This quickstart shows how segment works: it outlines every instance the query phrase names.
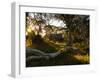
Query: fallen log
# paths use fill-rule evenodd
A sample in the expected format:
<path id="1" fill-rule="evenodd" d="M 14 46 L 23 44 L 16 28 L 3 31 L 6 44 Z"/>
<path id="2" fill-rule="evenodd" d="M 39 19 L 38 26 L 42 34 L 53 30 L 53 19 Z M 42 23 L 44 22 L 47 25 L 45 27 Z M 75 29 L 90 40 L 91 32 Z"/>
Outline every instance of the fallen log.
<path id="1" fill-rule="evenodd" d="M 58 51 L 54 53 L 46 53 L 37 49 L 27 48 L 26 49 L 27 54 L 26 55 L 26 59 L 27 61 L 33 59 L 42 59 L 40 58 L 48 59 L 53 58 L 57 56 L 62 52 Z M 31 54 L 31 55 L 30 56 L 30 54 Z"/>
<path id="2" fill-rule="evenodd" d="M 25 55 L 28 56 L 28 54 L 32 53 L 30 54 L 40 56 L 42 55 L 46 55 L 44 52 L 37 49 L 30 48 L 26 48 L 26 53 L 29 53 Z"/>

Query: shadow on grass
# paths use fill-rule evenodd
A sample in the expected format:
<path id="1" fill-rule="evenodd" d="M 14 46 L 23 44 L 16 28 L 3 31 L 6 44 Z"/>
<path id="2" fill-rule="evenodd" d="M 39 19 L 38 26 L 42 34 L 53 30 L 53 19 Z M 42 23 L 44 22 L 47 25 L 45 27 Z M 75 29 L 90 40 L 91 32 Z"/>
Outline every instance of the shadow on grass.
<path id="1" fill-rule="evenodd" d="M 43 66 L 51 66 L 66 65 L 74 65 L 85 64 L 89 64 L 89 61 L 84 62 L 84 61 L 79 60 L 75 58 L 72 50 L 70 51 L 64 52 L 60 52 L 62 53 L 57 56 L 53 58 L 47 59 L 43 58 L 39 59 L 32 59 L 27 61 L 26 63 L 26 67 L 35 67 L 38 66 L 36 67 Z M 31 48 L 34 48 L 42 51 L 46 53 L 50 53 L 55 52 L 57 51 L 54 46 L 49 45 L 49 44 L 42 39 L 38 34 L 37 36 L 35 36 L 32 40 L 33 46 L 32 44 Z M 30 54 L 31 57 L 31 54 L 30 53 L 26 53 L 26 54 Z"/>
<path id="2" fill-rule="evenodd" d="M 51 58 L 47 60 L 45 59 L 31 59 L 30 61 L 26 62 L 26 67 L 34 67 L 39 66 L 37 67 L 42 66 L 53 66 L 66 65 L 74 65 L 85 64 L 89 64 L 89 62 L 84 62 L 76 59 L 76 58 L 69 54 L 61 53 L 61 54 L 54 58 Z"/>
<path id="3" fill-rule="evenodd" d="M 49 44 L 42 39 L 41 36 L 38 35 L 36 36 L 32 39 L 32 42 L 33 44 L 31 48 L 34 48 L 42 51 L 46 53 L 50 53 L 55 52 L 57 51 L 54 46 L 49 45 Z"/>

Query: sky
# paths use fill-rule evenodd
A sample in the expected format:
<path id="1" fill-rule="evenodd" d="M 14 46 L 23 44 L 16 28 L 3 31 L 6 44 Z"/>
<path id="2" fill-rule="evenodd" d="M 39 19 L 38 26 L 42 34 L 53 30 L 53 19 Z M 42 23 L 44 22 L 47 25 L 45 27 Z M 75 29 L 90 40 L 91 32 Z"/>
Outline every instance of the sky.
<path id="1" fill-rule="evenodd" d="M 61 20 L 52 19 L 51 21 L 50 19 L 50 23 L 49 21 L 50 25 L 53 25 L 59 27 L 65 27 L 65 25 L 63 21 Z"/>
<path id="2" fill-rule="evenodd" d="M 62 20 L 58 20 L 54 18 L 52 18 L 49 22 L 50 25 L 53 25 L 57 27 L 65 27 L 65 25 L 63 21 Z M 32 16 L 30 17 L 34 18 L 34 14 L 31 12 L 30 11 L 29 16 Z"/>

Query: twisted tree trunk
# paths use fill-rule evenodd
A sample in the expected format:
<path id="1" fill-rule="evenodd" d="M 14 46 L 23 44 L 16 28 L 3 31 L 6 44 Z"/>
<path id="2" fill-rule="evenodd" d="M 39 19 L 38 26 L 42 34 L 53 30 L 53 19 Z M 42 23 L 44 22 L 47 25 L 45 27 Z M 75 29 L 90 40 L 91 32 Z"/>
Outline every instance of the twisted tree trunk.
<path id="1" fill-rule="evenodd" d="M 30 48 L 26 48 L 26 59 L 27 61 L 33 59 L 42 59 L 40 58 L 48 59 L 53 58 L 57 56 L 62 52 L 58 51 L 54 53 L 46 53 L 42 51 L 35 49 Z"/>

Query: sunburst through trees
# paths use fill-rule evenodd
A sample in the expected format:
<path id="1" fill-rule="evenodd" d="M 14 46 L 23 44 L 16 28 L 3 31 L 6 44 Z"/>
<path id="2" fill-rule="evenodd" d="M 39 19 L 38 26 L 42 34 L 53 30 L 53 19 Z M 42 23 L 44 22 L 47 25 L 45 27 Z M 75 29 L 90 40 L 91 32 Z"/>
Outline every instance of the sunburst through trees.
<path id="1" fill-rule="evenodd" d="M 30 12 L 26 12 L 26 32 L 26 67 L 43 66 L 47 66 L 64 65 L 70 65 L 85 64 L 89 64 L 89 28 L 90 24 L 89 26 L 90 19 L 89 15 L 64 14 L 46 13 L 40 13 Z"/>

